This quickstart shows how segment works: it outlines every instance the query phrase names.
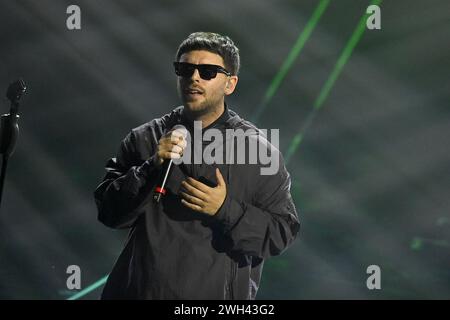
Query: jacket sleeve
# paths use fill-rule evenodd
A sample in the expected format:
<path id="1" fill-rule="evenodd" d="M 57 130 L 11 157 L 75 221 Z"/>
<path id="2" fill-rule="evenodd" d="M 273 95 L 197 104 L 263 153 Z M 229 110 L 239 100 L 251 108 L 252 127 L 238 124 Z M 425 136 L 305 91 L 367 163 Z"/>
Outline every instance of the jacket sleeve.
<path id="1" fill-rule="evenodd" d="M 300 227 L 298 216 L 290 192 L 290 175 L 285 168 L 280 155 L 280 170 L 276 175 L 268 176 L 260 176 L 259 182 L 255 184 L 256 191 L 254 201 L 250 203 L 231 198 L 228 194 L 222 206 L 215 217 L 222 223 L 225 232 L 232 240 L 232 251 L 257 257 L 264 258 L 281 254 L 295 239 Z"/>
<path id="2" fill-rule="evenodd" d="M 94 193 L 95 200 L 98 210 L 98 220 L 109 227 L 119 229 L 131 227 L 142 211 L 143 205 L 149 201 L 154 181 L 158 172 L 153 161 L 154 155 L 145 161 L 139 160 L 135 134 L 132 130 L 122 142 L 118 152 L 117 157 L 109 159 L 105 166 L 106 174 L 102 182 L 96 189 Z"/>

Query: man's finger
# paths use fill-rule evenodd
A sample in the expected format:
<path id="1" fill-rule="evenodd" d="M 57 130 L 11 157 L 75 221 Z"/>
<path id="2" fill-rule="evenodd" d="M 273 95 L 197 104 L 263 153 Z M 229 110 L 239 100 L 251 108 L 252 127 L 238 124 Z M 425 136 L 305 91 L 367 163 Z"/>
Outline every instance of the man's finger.
<path id="1" fill-rule="evenodd" d="M 207 195 L 202 191 L 191 185 L 185 181 L 182 182 L 182 186 L 187 192 L 187 193 L 200 199 L 204 201 L 208 200 L 207 199 Z"/>
<path id="2" fill-rule="evenodd" d="M 190 203 L 183 199 L 181 199 L 181 203 L 187 207 L 195 211 L 202 212 L 202 208 L 200 206 L 193 204 Z"/>
<path id="3" fill-rule="evenodd" d="M 205 193 L 209 192 L 211 188 L 208 186 L 199 181 L 192 178 L 193 177 L 188 177 L 185 181 L 190 185 L 201 191 Z"/>
<path id="4" fill-rule="evenodd" d="M 170 133 L 170 139 L 175 140 L 183 140 L 185 139 L 185 135 L 181 132 L 176 130 Z"/>
<path id="5" fill-rule="evenodd" d="M 223 177 L 219 169 L 220 168 L 216 168 L 216 176 L 218 184 L 218 186 L 222 187 L 225 186 L 225 182 Z"/>
<path id="6" fill-rule="evenodd" d="M 160 143 L 163 142 L 164 144 L 181 145 L 186 144 L 182 141 L 186 141 L 181 138 L 175 137 L 166 137 L 161 139 Z"/>
<path id="7" fill-rule="evenodd" d="M 181 154 L 183 150 L 183 148 L 181 146 L 177 145 L 173 145 L 172 150 L 171 148 L 171 152 L 177 153 Z"/>
<path id="8" fill-rule="evenodd" d="M 163 145 L 159 147 L 159 151 L 164 152 L 172 152 L 181 154 L 183 150 L 183 148 L 178 145 Z"/>
<path id="9" fill-rule="evenodd" d="M 187 144 L 187 140 L 184 139 L 178 142 L 179 147 L 180 145 L 183 149 L 186 148 Z"/>
<path id="10" fill-rule="evenodd" d="M 200 199 L 191 195 L 188 194 L 182 191 L 181 190 L 180 194 L 184 199 L 185 200 L 192 204 L 199 205 L 197 206 L 203 207 L 204 202 Z"/>
<path id="11" fill-rule="evenodd" d="M 164 159 L 177 159 L 181 158 L 181 155 L 178 153 L 166 151 L 162 151 L 164 152 L 161 152 L 161 156 L 160 157 Z"/>

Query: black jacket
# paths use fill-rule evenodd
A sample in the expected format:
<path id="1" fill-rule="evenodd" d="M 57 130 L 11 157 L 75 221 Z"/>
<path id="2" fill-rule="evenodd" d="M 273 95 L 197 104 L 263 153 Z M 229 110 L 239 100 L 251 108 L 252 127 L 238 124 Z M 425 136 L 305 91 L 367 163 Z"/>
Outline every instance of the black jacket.
<path id="1" fill-rule="evenodd" d="M 182 105 L 161 118 L 153 120 L 132 130 L 122 142 L 117 157 L 109 160 L 106 165 L 106 175 L 95 191 L 95 198 L 98 209 L 98 219 L 107 226 L 114 228 L 131 228 L 124 248 L 109 277 L 102 295 L 102 299 L 254 299 L 258 290 L 264 259 L 281 253 L 293 242 L 299 229 L 299 221 L 290 193 L 290 178 L 279 152 L 280 170 L 274 175 L 260 175 L 260 164 L 181 164 L 173 167 L 167 186 L 168 192 L 159 205 L 152 201 L 153 188 L 161 173 L 153 165 L 153 159 L 159 138 L 175 125 L 180 123 L 193 130 L 183 114 Z M 192 211 L 182 205 L 177 194 L 182 180 L 188 176 L 216 186 L 215 170 L 216 166 L 220 169 L 227 185 L 227 196 L 218 213 L 212 217 Z M 242 119 L 227 107 L 221 117 L 208 127 L 221 130 L 232 129 L 257 129 L 251 123 Z"/>

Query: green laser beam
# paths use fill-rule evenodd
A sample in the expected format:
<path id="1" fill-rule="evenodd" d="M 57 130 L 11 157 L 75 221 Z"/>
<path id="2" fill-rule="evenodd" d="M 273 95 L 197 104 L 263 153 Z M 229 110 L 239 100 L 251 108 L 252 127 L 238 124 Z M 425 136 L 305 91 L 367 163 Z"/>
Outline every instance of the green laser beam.
<path id="1" fill-rule="evenodd" d="M 354 49 L 362 37 L 366 28 L 367 17 L 371 15 L 365 12 L 362 16 L 358 24 L 349 40 L 345 46 L 336 63 L 330 75 L 321 89 L 313 105 L 313 108 L 307 118 L 306 123 L 295 135 L 291 141 L 286 156 L 286 165 L 299 147 L 304 137 L 306 129 L 307 130 L 316 114 L 316 111 L 320 109 L 323 105 L 341 72 L 348 61 Z M 383 0 L 372 0 L 370 5 L 379 5 Z"/>
<path id="2" fill-rule="evenodd" d="M 266 108 L 280 86 L 283 80 L 284 79 L 302 50 L 306 42 L 311 35 L 317 24 L 331 0 L 321 0 L 315 9 L 311 17 L 297 39 L 293 47 L 277 73 L 271 82 L 269 86 L 264 95 L 263 100 L 251 120 L 254 122 L 258 121 L 259 118 Z"/>
<path id="3" fill-rule="evenodd" d="M 417 237 L 413 238 L 410 244 L 411 251 L 412 250 L 420 250 L 422 248 L 423 244 L 423 240 L 420 238 Z"/>
<path id="4" fill-rule="evenodd" d="M 291 141 L 288 150 L 286 154 L 286 161 L 285 159 L 286 164 L 288 163 L 289 159 L 295 152 L 295 151 L 299 146 L 303 140 L 304 136 L 304 134 L 308 128 L 311 124 L 317 113 L 317 109 L 313 109 L 308 115 L 301 128 L 294 137 Z"/>
<path id="5" fill-rule="evenodd" d="M 423 248 L 424 244 L 429 244 L 446 248 L 450 248 L 450 242 L 446 241 L 447 240 L 435 239 L 416 237 L 414 237 L 411 241 L 410 246 L 411 250 L 415 250 L 415 251 L 419 250 Z"/>
<path id="6" fill-rule="evenodd" d="M 356 28 L 351 37 L 340 56 L 331 74 L 327 80 L 314 104 L 314 108 L 319 109 L 323 104 L 330 92 L 343 68 L 349 59 L 353 51 L 357 44 L 360 40 L 363 34 L 366 29 L 366 22 L 369 15 L 367 12 L 361 18 Z M 382 0 L 375 0 L 370 4 L 375 5 L 379 5 Z"/>
<path id="7" fill-rule="evenodd" d="M 106 276 L 105 276 L 92 284 L 86 288 L 70 297 L 66 300 L 76 300 L 88 294 L 96 289 L 106 283 L 108 276 L 107 274 Z"/>

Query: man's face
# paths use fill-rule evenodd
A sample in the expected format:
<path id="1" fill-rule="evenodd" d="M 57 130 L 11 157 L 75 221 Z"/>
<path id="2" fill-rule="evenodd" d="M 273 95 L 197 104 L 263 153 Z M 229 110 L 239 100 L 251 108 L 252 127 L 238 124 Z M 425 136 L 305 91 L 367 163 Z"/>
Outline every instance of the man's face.
<path id="1" fill-rule="evenodd" d="M 177 86 L 178 92 L 183 103 L 190 113 L 198 115 L 203 115 L 215 110 L 224 104 L 224 96 L 232 93 L 237 80 L 236 76 L 229 77 L 222 73 L 217 73 L 215 78 L 208 80 L 202 79 L 197 68 L 191 77 L 182 77 L 178 76 Z M 194 64 L 207 64 L 218 65 L 225 68 L 223 58 L 217 54 L 202 50 L 196 50 L 182 54 L 179 61 Z"/>

